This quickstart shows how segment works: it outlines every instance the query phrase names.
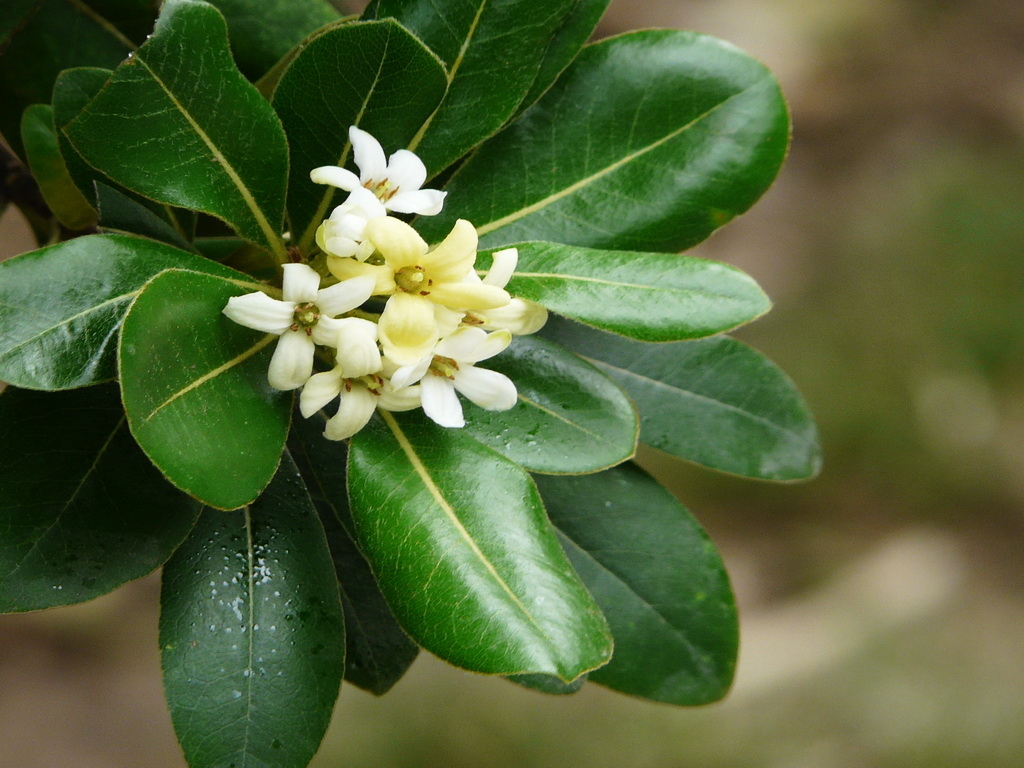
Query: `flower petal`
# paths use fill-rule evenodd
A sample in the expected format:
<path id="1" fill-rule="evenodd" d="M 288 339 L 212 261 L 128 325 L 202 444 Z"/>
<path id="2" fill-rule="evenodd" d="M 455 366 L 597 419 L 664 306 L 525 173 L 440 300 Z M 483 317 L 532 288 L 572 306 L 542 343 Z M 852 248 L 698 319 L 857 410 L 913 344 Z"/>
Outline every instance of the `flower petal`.
<path id="1" fill-rule="evenodd" d="M 421 380 L 426 373 L 433 358 L 433 355 L 427 355 L 415 363 L 402 366 L 392 373 L 390 383 L 394 389 L 403 389 Z"/>
<path id="2" fill-rule="evenodd" d="M 369 220 L 363 235 L 380 251 L 389 267 L 396 271 L 405 267 L 420 265 L 427 250 L 427 245 L 412 227 L 398 219 L 390 216 Z"/>
<path id="3" fill-rule="evenodd" d="M 355 174 L 348 170 L 337 166 L 321 166 L 310 171 L 310 178 L 312 182 L 319 184 L 324 184 L 336 187 L 350 192 L 355 189 L 360 188 L 361 184 L 359 178 Z"/>
<path id="4" fill-rule="evenodd" d="M 332 318 L 322 315 L 311 329 L 311 337 L 315 345 L 325 346 L 336 348 L 339 340 L 338 335 L 341 330 L 340 324 L 343 320 Z"/>
<path id="5" fill-rule="evenodd" d="M 483 310 L 492 309 L 506 305 L 511 299 L 510 295 L 502 288 L 482 283 L 476 284 L 469 282 L 444 282 L 431 287 L 429 295 L 431 300 L 448 307 L 469 310 Z"/>
<path id="6" fill-rule="evenodd" d="M 431 352 L 438 338 L 433 306 L 429 300 L 416 295 L 399 292 L 389 298 L 379 321 L 379 336 L 384 353 L 400 366 L 415 363 Z"/>
<path id="7" fill-rule="evenodd" d="M 344 202 L 333 210 L 330 217 L 332 219 L 348 214 L 356 214 L 368 220 L 372 218 L 387 216 L 386 208 L 373 192 L 361 186 L 357 186 L 349 195 Z"/>
<path id="8" fill-rule="evenodd" d="M 454 388 L 464 395 L 475 404 L 487 410 L 508 410 L 516 404 L 518 399 L 516 387 L 508 377 L 498 372 L 469 365 L 461 367 L 454 375 Z"/>
<path id="9" fill-rule="evenodd" d="M 312 339 L 302 331 L 294 332 L 290 331 L 283 334 L 279 340 L 269 366 L 268 379 L 270 385 L 276 389 L 285 391 L 295 389 L 305 384 L 312 374 L 315 347 Z"/>
<path id="10" fill-rule="evenodd" d="M 504 288 L 507 284 L 514 272 L 518 262 L 518 248 L 508 248 L 492 253 L 492 265 L 483 281 L 486 284 Z"/>
<path id="11" fill-rule="evenodd" d="M 429 271 L 431 279 L 437 282 L 458 282 L 471 270 L 475 262 L 478 239 L 476 231 L 472 224 L 463 219 L 458 219 L 448 236 L 422 260 L 423 267 Z"/>
<path id="12" fill-rule="evenodd" d="M 440 304 L 434 303 L 434 310 L 435 320 L 437 325 L 439 337 L 443 337 L 451 334 L 458 328 L 465 316 L 465 312 L 460 311 L 456 311 Z"/>
<path id="13" fill-rule="evenodd" d="M 420 189 L 427 177 L 427 170 L 421 159 L 411 151 L 404 149 L 400 149 L 390 156 L 387 166 L 387 179 L 391 188 L 398 188 L 404 191 L 415 191 Z"/>
<path id="14" fill-rule="evenodd" d="M 359 178 L 362 185 L 372 181 L 379 184 L 387 177 L 387 166 L 383 149 L 378 141 L 370 134 L 353 125 L 349 129 L 349 138 L 352 145 L 354 160 L 360 171 Z"/>
<path id="15" fill-rule="evenodd" d="M 299 303 L 316 302 L 320 279 L 320 275 L 307 264 L 285 264 L 282 269 L 284 274 L 283 279 L 282 292 L 284 300 Z"/>
<path id="16" fill-rule="evenodd" d="M 421 381 L 421 399 L 424 412 L 436 423 L 444 427 L 454 428 L 463 427 L 465 423 L 462 407 L 459 401 L 452 382 L 446 378 L 430 374 Z"/>
<path id="17" fill-rule="evenodd" d="M 363 275 L 344 280 L 317 292 L 315 299 L 316 304 L 323 314 L 333 317 L 356 308 L 365 302 L 372 294 L 376 285 L 376 277 L 369 275 Z"/>
<path id="18" fill-rule="evenodd" d="M 340 395 L 344 386 L 342 371 L 338 366 L 330 371 L 315 374 L 306 381 L 299 398 L 299 407 L 302 415 L 307 419 Z"/>
<path id="19" fill-rule="evenodd" d="M 370 419 L 375 409 L 377 398 L 363 386 L 359 384 L 353 384 L 350 390 L 342 393 L 341 399 L 337 413 L 327 421 L 324 436 L 332 440 L 342 440 L 350 437 L 362 429 Z"/>
<path id="20" fill-rule="evenodd" d="M 381 395 L 378 400 L 377 407 L 388 411 L 406 411 L 421 407 L 421 387 L 417 385 L 396 389 L 386 382 Z"/>
<path id="21" fill-rule="evenodd" d="M 322 233 L 328 222 L 324 222 L 316 232 L 316 241 L 321 250 L 330 257 L 341 258 L 353 257 L 363 262 L 371 253 L 366 253 L 361 243 L 355 240 L 341 236 L 323 237 Z"/>
<path id="22" fill-rule="evenodd" d="M 440 356 L 449 357 L 457 361 L 472 364 L 496 355 L 505 349 L 511 342 L 511 333 L 506 330 L 501 330 L 489 333 L 475 327 L 465 326 L 439 342 L 435 350 L 435 354 Z"/>
<path id="23" fill-rule="evenodd" d="M 385 204 L 388 209 L 400 213 L 426 215 L 430 216 L 438 214 L 442 209 L 447 192 L 432 190 L 415 190 L 407 191 L 403 189 L 390 198 Z"/>
<path id="24" fill-rule="evenodd" d="M 440 340 L 434 351 L 435 355 L 446 357 L 459 361 L 466 360 L 473 355 L 477 347 L 486 342 L 487 332 L 480 328 L 469 326 L 462 326 L 453 333 Z"/>
<path id="25" fill-rule="evenodd" d="M 373 265 L 350 258 L 328 258 L 327 265 L 330 272 L 341 281 L 346 281 L 363 276 L 368 276 L 374 278 L 374 287 L 371 294 L 378 295 L 387 295 L 395 292 L 394 274 L 393 270 L 383 265 Z"/>
<path id="26" fill-rule="evenodd" d="M 336 357 L 337 363 L 348 378 L 355 378 L 378 372 L 382 369 L 382 359 L 377 344 L 378 331 L 377 324 L 361 318 L 347 318 L 333 321 L 339 328 L 336 338 Z"/>
<path id="27" fill-rule="evenodd" d="M 279 335 L 287 331 L 294 321 L 295 302 L 287 302 L 274 299 L 262 292 L 255 292 L 241 296 L 230 297 L 222 313 L 235 322 L 250 328 Z"/>
<path id="28" fill-rule="evenodd" d="M 492 329 L 505 329 L 516 335 L 525 335 L 534 333 L 544 326 L 548 318 L 548 312 L 545 307 L 533 301 L 517 298 L 513 298 L 507 305 L 486 311 L 482 316 L 485 328 Z"/>

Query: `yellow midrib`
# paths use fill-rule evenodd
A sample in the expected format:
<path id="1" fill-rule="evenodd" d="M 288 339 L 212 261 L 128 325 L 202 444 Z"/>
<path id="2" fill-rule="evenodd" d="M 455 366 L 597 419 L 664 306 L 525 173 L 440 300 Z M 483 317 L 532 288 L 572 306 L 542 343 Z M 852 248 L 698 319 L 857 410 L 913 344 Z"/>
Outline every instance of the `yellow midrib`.
<path id="1" fill-rule="evenodd" d="M 477 228 L 477 233 L 480 237 L 536 212 L 581 189 L 676 138 L 733 100 L 745 94 L 762 82 L 759 81 L 725 99 L 684 125 L 652 143 L 625 156 L 594 173 L 536 202 Z"/>
<path id="2" fill-rule="evenodd" d="M 157 74 L 137 53 L 134 60 L 141 64 L 164 92 L 174 107 L 186 120 L 210 151 L 214 159 L 226 173 L 252 214 L 267 243 L 283 264 L 287 261 L 287 254 L 279 233 L 270 224 L 249 188 L 232 165 L 204 130 Z"/>
<path id="3" fill-rule="evenodd" d="M 313 217 L 300 238 L 299 245 L 300 250 L 304 255 L 309 251 L 320 223 L 326 218 L 327 212 L 335 193 L 333 187 L 328 186 Z M 354 120 L 353 124 L 358 127 L 361 123 L 367 108 L 380 80 L 387 54 L 387 49 L 390 44 L 390 37 L 389 37 L 373 80 Z M 351 141 L 346 141 L 336 165 L 343 168 L 351 150 Z"/>
<path id="4" fill-rule="evenodd" d="M 437 505 L 441 508 L 453 526 L 473 553 L 501 588 L 546 641 L 550 644 L 550 639 L 540 626 L 527 607 L 514 592 L 480 548 L 460 520 L 435 483 L 413 447 L 392 415 L 386 411 L 379 411 L 398 443 Z"/>
<path id="5" fill-rule="evenodd" d="M 448 88 L 453 83 L 456 75 L 461 66 L 467 51 L 475 34 L 484 10 L 489 0 L 481 0 L 476 14 L 467 31 L 466 37 L 455 59 L 447 72 L 447 78 Z M 426 120 L 409 143 L 406 148 L 412 152 L 417 148 L 445 101 L 448 94 Z"/>
<path id="6" fill-rule="evenodd" d="M 241 363 L 253 356 L 279 337 L 275 334 L 267 334 L 264 338 L 244 352 L 200 377 L 176 392 L 151 411 L 145 418 L 143 422 L 148 422 L 166 407 L 184 395 Z"/>

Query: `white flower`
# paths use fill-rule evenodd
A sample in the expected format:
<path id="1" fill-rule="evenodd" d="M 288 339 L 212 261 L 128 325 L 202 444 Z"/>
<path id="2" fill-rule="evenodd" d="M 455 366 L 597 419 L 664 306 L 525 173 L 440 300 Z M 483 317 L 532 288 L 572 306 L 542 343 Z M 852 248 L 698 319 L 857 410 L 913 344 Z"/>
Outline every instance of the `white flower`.
<path id="1" fill-rule="evenodd" d="M 437 344 L 432 354 L 413 364 L 399 368 L 392 377 L 391 382 L 396 388 L 420 381 L 423 411 L 439 425 L 446 427 L 461 427 L 465 424 L 462 406 L 455 392 L 461 393 L 478 406 L 488 410 L 508 410 L 516 404 L 518 395 L 514 384 L 505 375 L 495 371 L 475 367 L 474 363 L 490 358 L 504 350 L 512 340 L 511 332 L 504 330 L 488 333 L 479 328 L 463 326 Z"/>
<path id="2" fill-rule="evenodd" d="M 359 277 L 343 281 L 324 289 L 319 289 L 320 275 L 305 264 L 288 264 L 283 266 L 284 274 L 282 292 L 284 300 L 276 300 L 261 291 L 230 298 L 223 312 L 227 317 L 244 326 L 280 336 L 268 370 L 268 380 L 271 386 L 280 390 L 291 390 L 302 386 L 312 375 L 315 344 L 337 346 L 340 332 L 346 328 L 346 320 L 334 318 L 363 304 L 373 292 L 374 282 L 371 278 Z"/>
<path id="3" fill-rule="evenodd" d="M 331 185 L 350 192 L 363 187 L 373 193 L 388 210 L 398 213 L 426 215 L 435 215 L 441 211 L 446 192 L 420 188 L 425 181 L 427 173 L 425 165 L 413 152 L 403 149 L 398 150 L 385 161 L 385 154 L 379 142 L 372 135 L 352 125 L 348 130 L 355 162 L 359 169 L 359 176 L 339 166 L 324 166 L 313 169 L 309 176 L 314 183 Z"/>
<path id="4" fill-rule="evenodd" d="M 397 391 L 390 382 L 377 375 L 369 375 L 353 378 L 345 376 L 344 365 L 340 364 L 330 371 L 316 374 L 309 379 L 300 396 L 299 404 L 302 415 L 308 418 L 336 398 L 340 398 L 337 412 L 327 420 L 324 436 L 332 440 L 341 440 L 351 437 L 365 426 L 376 408 L 392 411 L 410 410 L 420 406 L 420 386 L 412 386 Z"/>
<path id="5" fill-rule="evenodd" d="M 548 317 L 547 309 L 536 302 L 519 298 L 512 298 L 509 303 L 499 307 L 470 312 L 465 321 L 492 330 L 505 329 L 516 335 L 526 335 L 534 333 L 544 326 Z M 473 270 L 464 277 L 464 282 L 489 285 L 504 289 L 513 274 L 518 262 L 518 250 L 513 247 L 492 253 L 492 265 L 483 279 Z"/>
<path id="6" fill-rule="evenodd" d="M 374 245 L 364 239 L 364 231 L 369 220 L 386 216 L 387 212 L 384 206 L 373 193 L 359 186 L 351 192 L 345 203 L 336 207 L 316 231 L 316 241 L 321 250 L 329 256 L 338 258 L 353 257 L 362 262 L 366 260 L 374 251 Z"/>

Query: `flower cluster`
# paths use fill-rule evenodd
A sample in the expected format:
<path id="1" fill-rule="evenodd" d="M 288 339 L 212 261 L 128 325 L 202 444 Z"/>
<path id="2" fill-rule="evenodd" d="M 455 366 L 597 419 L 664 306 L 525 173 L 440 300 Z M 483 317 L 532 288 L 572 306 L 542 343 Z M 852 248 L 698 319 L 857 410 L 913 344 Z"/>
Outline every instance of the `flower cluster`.
<path id="1" fill-rule="evenodd" d="M 494 253 L 492 266 L 482 278 L 475 269 L 478 242 L 475 228 L 467 221 L 458 219 L 448 237 L 431 249 L 410 225 L 389 213 L 435 215 L 442 209 L 446 192 L 421 188 L 427 177 L 425 165 L 414 153 L 401 149 L 386 159 L 379 142 L 353 125 L 348 131 L 359 175 L 335 165 L 316 168 L 310 174 L 312 181 L 344 189 L 349 195 L 318 228 L 315 238 L 334 283 L 321 289 L 321 274 L 305 263 L 285 264 L 281 301 L 259 291 L 230 299 L 223 313 L 241 325 L 280 336 L 267 373 L 270 386 L 282 390 L 302 389 L 298 406 L 306 418 L 337 400 L 337 410 L 328 420 L 324 436 L 337 441 L 352 436 L 366 425 L 376 408 L 398 412 L 421 407 L 430 418 L 444 427 L 460 427 L 465 424 L 458 392 L 485 410 L 508 410 L 518 401 L 515 385 L 503 374 L 475 365 L 505 350 L 514 335 L 537 332 L 548 318 L 545 308 L 533 302 L 511 297 L 505 289 L 515 269 L 519 255 L 515 247 Z M 373 296 L 388 297 L 380 314 L 359 309 Z M 330 369 L 314 373 L 318 348 Z"/>

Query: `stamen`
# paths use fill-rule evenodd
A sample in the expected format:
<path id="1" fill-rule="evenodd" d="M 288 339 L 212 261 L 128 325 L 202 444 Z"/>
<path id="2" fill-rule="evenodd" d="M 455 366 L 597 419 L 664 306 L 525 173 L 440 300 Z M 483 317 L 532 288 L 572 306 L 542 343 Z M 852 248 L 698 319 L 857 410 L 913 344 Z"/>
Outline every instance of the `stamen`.
<path id="1" fill-rule="evenodd" d="M 459 369 L 459 365 L 457 361 L 451 358 L 439 356 L 435 356 L 432 361 L 428 370 L 433 375 L 450 379 L 454 379 L 454 375 Z"/>

